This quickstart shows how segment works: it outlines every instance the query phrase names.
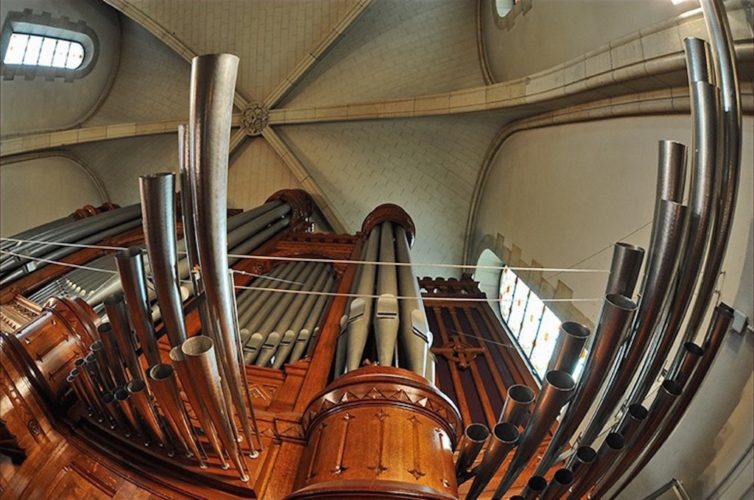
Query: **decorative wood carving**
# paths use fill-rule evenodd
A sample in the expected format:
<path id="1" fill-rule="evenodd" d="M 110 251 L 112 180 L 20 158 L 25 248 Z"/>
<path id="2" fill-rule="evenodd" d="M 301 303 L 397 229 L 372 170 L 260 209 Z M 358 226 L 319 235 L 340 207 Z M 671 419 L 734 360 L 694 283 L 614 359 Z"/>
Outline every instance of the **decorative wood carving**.
<path id="1" fill-rule="evenodd" d="M 370 212 L 362 223 L 361 233 L 367 236 L 376 225 L 386 221 L 390 221 L 402 226 L 405 230 L 409 239 L 409 246 L 412 246 L 416 233 L 414 222 L 408 214 L 398 205 L 389 203 L 380 205 Z"/>

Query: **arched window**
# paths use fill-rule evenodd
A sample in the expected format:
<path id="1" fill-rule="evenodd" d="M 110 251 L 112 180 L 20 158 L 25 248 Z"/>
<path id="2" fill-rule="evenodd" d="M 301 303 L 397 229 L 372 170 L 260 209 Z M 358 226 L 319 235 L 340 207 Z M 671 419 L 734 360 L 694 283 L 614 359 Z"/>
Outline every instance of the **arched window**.
<path id="1" fill-rule="evenodd" d="M 68 81 L 85 76 L 93 67 L 96 60 L 98 43 L 96 35 L 84 22 L 73 23 L 67 18 L 53 18 L 48 14 L 35 14 L 28 9 L 21 12 L 9 12 L 4 23 L 0 40 L 0 54 L 2 54 L 2 73 L 4 79 L 12 79 L 19 76 L 29 79 L 40 77 L 50 80 L 61 78 Z"/>
<path id="2" fill-rule="evenodd" d="M 527 357 L 531 366 L 540 378 L 544 378 L 551 355 L 555 346 L 561 321 L 555 313 L 509 268 L 505 267 L 502 271 L 500 282 L 500 293 L 499 298 L 500 310 L 503 320 L 516 340 L 523 354 Z M 578 365 L 574 373 L 574 378 L 578 379 L 585 361 L 587 353 L 583 352 Z"/>

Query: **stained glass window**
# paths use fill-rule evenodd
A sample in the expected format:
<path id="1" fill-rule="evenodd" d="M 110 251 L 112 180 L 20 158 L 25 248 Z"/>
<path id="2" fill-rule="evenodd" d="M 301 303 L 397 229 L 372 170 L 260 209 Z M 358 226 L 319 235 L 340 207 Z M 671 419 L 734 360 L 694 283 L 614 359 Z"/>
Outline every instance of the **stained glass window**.
<path id="1" fill-rule="evenodd" d="M 77 69 L 83 64 L 85 52 L 82 44 L 75 41 L 30 34 L 18 33 L 12 33 L 3 60 L 4 64 L 31 66 L 38 66 L 58 68 Z"/>

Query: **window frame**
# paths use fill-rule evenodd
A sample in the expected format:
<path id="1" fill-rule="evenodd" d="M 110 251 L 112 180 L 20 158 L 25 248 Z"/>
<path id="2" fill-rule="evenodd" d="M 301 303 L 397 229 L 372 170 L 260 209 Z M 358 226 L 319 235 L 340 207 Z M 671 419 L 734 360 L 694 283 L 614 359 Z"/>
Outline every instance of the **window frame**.
<path id="1" fill-rule="evenodd" d="M 19 76 L 29 80 L 40 78 L 50 81 L 60 78 L 68 82 L 84 77 L 94 68 L 98 57 L 99 42 L 95 32 L 82 21 L 74 23 L 67 18 L 53 18 L 49 13 L 35 14 L 28 8 L 21 12 L 9 12 L 0 32 L 0 53 L 3 57 L 0 61 L 2 75 L 4 80 L 12 80 Z M 78 43 L 83 47 L 84 55 L 81 65 L 75 68 L 44 66 L 24 64 L 6 64 L 4 60 L 13 33 L 50 38 Z"/>

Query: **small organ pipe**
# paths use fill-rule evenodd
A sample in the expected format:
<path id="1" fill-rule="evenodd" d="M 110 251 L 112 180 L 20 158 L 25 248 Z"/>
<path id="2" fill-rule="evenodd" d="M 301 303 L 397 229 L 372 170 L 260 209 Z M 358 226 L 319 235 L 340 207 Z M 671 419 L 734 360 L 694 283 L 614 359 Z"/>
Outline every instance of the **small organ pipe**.
<path id="1" fill-rule="evenodd" d="M 559 329 L 559 334 L 548 365 L 547 371 L 562 370 L 573 375 L 579 361 L 581 353 L 591 332 L 587 327 L 576 322 L 568 321 L 562 323 Z"/>
<path id="2" fill-rule="evenodd" d="M 503 423 L 508 422 L 518 427 L 520 426 L 525 427 L 528 414 L 530 408 L 535 399 L 534 391 L 526 385 L 519 384 L 515 384 L 507 388 L 507 394 L 505 400 L 498 422 Z"/>
<path id="3" fill-rule="evenodd" d="M 139 379 L 143 378 L 138 358 L 136 354 L 135 346 L 129 321 L 122 294 L 118 293 L 107 298 L 104 303 L 107 316 L 117 343 L 119 352 L 129 370 L 131 377 L 135 379 Z"/>
<path id="4" fill-rule="evenodd" d="M 476 500 L 482 493 L 511 450 L 519 443 L 520 435 L 517 427 L 510 423 L 497 423 L 494 428 L 487 447 L 479 466 L 474 469 L 474 479 L 467 495 L 466 500 Z"/>
<path id="5" fill-rule="evenodd" d="M 160 443 L 172 455 L 173 451 L 171 444 L 163 430 L 159 422 L 158 418 L 147 391 L 146 383 L 142 379 L 137 379 L 129 382 L 125 387 L 130 396 L 135 412 L 147 426 L 153 439 Z"/>

